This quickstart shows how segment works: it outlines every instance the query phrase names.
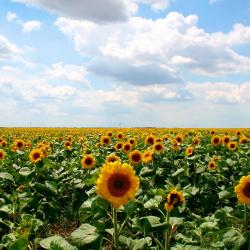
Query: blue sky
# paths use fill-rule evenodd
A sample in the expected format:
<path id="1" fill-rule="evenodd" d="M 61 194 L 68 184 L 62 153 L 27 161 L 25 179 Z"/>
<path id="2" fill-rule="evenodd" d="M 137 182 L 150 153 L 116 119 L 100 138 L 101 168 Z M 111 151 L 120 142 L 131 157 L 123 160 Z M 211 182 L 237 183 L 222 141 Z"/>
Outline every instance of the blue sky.
<path id="1" fill-rule="evenodd" d="M 106 0 L 53 0 L 0 0 L 0 82 L 1 114 L 0 126 L 75 126 L 79 127 L 92 126 L 123 126 L 128 127 L 139 126 L 176 127 L 250 127 L 250 0 L 244 0 Z"/>

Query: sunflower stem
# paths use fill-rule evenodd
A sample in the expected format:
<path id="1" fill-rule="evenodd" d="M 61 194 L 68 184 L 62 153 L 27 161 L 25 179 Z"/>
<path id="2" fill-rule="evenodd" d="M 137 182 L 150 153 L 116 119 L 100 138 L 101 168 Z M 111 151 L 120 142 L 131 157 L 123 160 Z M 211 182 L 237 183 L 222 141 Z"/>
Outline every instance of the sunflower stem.
<path id="1" fill-rule="evenodd" d="M 114 249 L 117 250 L 118 250 L 118 235 L 119 237 L 118 232 L 118 227 L 117 214 L 117 210 L 116 208 L 112 208 L 113 210 L 113 216 L 114 232 Z"/>
<path id="2" fill-rule="evenodd" d="M 170 248 L 170 237 L 171 233 L 170 235 L 170 229 L 167 229 L 165 236 L 165 246 L 164 250 L 169 250 Z M 167 215 L 166 220 L 168 224 L 169 222 L 170 216 L 170 212 L 167 212 Z"/>
<path id="3" fill-rule="evenodd" d="M 248 205 L 244 204 L 244 229 L 246 233 L 248 229 L 248 225 L 247 210 L 247 206 Z"/>

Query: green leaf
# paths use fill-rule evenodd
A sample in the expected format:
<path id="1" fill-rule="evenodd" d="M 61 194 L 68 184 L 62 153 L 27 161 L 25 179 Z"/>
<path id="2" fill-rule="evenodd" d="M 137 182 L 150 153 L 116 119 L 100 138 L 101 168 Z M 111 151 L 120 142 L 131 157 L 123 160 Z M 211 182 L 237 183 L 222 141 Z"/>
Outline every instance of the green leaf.
<path id="1" fill-rule="evenodd" d="M 23 167 L 19 170 L 19 174 L 23 176 L 27 176 L 34 172 L 35 171 L 31 171 L 28 167 Z"/>
<path id="2" fill-rule="evenodd" d="M 223 200 L 231 198 L 235 196 L 235 194 L 233 188 L 234 187 L 230 187 L 226 189 L 221 191 L 218 193 L 219 197 L 219 199 L 222 199 Z"/>
<path id="3" fill-rule="evenodd" d="M 54 249 L 63 249 L 71 250 L 76 249 L 68 243 L 62 236 L 58 235 L 55 235 L 44 239 L 40 241 L 40 246 L 45 249 L 52 249 L 52 242 L 54 246 L 53 250 Z M 66 248 L 61 248 L 64 247 Z M 56 247 L 58 248 L 55 248 Z"/>
<path id="4" fill-rule="evenodd" d="M 100 246 L 102 241 L 102 239 L 98 232 L 97 231 L 96 227 L 93 226 L 89 224 L 82 224 L 81 226 L 71 233 L 70 240 L 70 242 L 74 245 L 75 245 L 80 249 L 87 249 L 87 247 L 93 246 L 97 247 L 97 250 Z"/>
<path id="5" fill-rule="evenodd" d="M 186 170 L 183 168 L 178 169 L 176 172 L 175 171 L 172 175 L 172 176 L 176 176 L 184 172 Z"/>
<path id="6" fill-rule="evenodd" d="M 200 227 L 201 229 L 207 231 L 219 229 L 218 227 L 218 223 L 216 222 L 205 222 L 201 224 Z"/>
<path id="7" fill-rule="evenodd" d="M 12 175 L 6 172 L 0 172 L 0 179 L 8 180 L 14 182 L 14 179 Z"/>
<path id="8" fill-rule="evenodd" d="M 237 230 L 233 228 L 231 228 L 224 234 L 223 239 L 224 244 L 231 249 L 240 249 L 240 247 L 244 244 L 246 240 L 242 234 Z"/>
<path id="9" fill-rule="evenodd" d="M 178 217 L 170 217 L 169 221 L 172 226 L 179 225 L 183 224 L 184 220 L 184 218 Z"/>
<path id="10" fill-rule="evenodd" d="M 162 200 L 162 197 L 158 195 L 154 196 L 156 197 L 150 199 L 145 203 L 144 204 L 144 208 L 148 209 L 151 208 L 158 208 L 158 207 Z"/>
<path id="11" fill-rule="evenodd" d="M 119 238 L 119 242 L 124 245 L 126 245 L 129 249 L 134 250 L 144 250 L 149 249 L 149 247 L 152 243 L 152 239 L 150 237 L 142 238 L 138 240 L 138 239 L 133 240 L 131 237 L 120 236 Z"/>
<path id="12" fill-rule="evenodd" d="M 23 236 L 19 238 L 14 242 L 14 243 L 10 245 L 8 249 L 11 250 L 26 250 L 28 246 L 29 243 L 28 238 L 27 236 Z"/>

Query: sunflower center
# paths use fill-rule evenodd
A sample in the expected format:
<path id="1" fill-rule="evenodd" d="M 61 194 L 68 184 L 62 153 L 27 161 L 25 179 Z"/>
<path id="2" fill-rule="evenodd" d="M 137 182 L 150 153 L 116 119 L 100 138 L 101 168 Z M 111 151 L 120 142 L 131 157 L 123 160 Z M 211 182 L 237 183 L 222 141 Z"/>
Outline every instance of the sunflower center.
<path id="1" fill-rule="evenodd" d="M 138 162 L 142 159 L 141 158 L 140 154 L 137 153 L 132 155 L 132 159 L 134 162 Z"/>
<path id="2" fill-rule="evenodd" d="M 40 158 L 40 153 L 37 152 L 33 154 L 33 159 L 36 160 Z"/>
<path id="3" fill-rule="evenodd" d="M 91 165 L 93 161 L 92 160 L 91 158 L 86 158 L 85 161 L 86 166 L 87 165 Z"/>
<path id="4" fill-rule="evenodd" d="M 216 145 L 219 141 L 219 139 L 217 138 L 216 139 L 215 137 L 214 142 Z"/>
<path id="5" fill-rule="evenodd" d="M 170 197 L 169 201 L 170 199 L 169 204 L 177 205 L 175 204 L 179 203 L 180 198 L 178 194 L 172 194 L 171 193 Z"/>
<path id="6" fill-rule="evenodd" d="M 22 142 L 18 142 L 17 145 L 18 149 L 19 148 L 23 147 L 23 143 Z"/>
<path id="7" fill-rule="evenodd" d="M 250 182 L 248 182 L 245 187 L 244 186 L 243 192 L 249 199 L 250 197 Z"/>
<path id="8" fill-rule="evenodd" d="M 151 137 L 149 138 L 148 138 L 147 142 L 148 140 L 148 144 L 153 144 L 154 143 L 154 139 Z"/>
<path id="9" fill-rule="evenodd" d="M 162 146 L 157 144 L 155 147 L 155 150 L 160 151 L 162 148 Z"/>
<path id="10" fill-rule="evenodd" d="M 110 194 L 116 197 L 120 197 L 124 195 L 129 189 L 131 185 L 130 181 L 127 175 L 116 173 L 118 174 L 114 174 L 109 178 L 108 183 L 108 187 Z"/>
<path id="11" fill-rule="evenodd" d="M 231 149 L 232 148 L 235 148 L 235 144 L 230 144 Z"/>

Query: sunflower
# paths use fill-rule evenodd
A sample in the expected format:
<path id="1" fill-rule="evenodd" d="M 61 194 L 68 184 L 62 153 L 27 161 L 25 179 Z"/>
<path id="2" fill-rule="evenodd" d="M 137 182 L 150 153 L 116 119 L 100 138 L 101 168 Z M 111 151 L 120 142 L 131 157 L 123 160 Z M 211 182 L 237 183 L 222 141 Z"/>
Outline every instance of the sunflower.
<path id="1" fill-rule="evenodd" d="M 113 154 L 109 154 L 106 158 L 105 163 L 107 164 L 111 162 L 119 161 L 120 159 L 116 154 L 112 153 Z"/>
<path id="2" fill-rule="evenodd" d="M 193 154 L 193 147 L 188 147 L 185 152 L 186 156 L 192 156 Z"/>
<path id="3" fill-rule="evenodd" d="M 242 204 L 250 205 L 250 175 L 246 176 L 243 176 L 240 180 L 238 185 L 236 186 L 235 187 L 235 192 L 237 195 L 238 201 Z"/>
<path id="4" fill-rule="evenodd" d="M 245 136 L 241 136 L 243 137 L 240 137 L 239 143 L 242 144 L 244 144 L 248 142 L 248 138 Z"/>
<path id="5" fill-rule="evenodd" d="M 106 145 L 110 144 L 111 142 L 111 138 L 108 136 L 103 135 L 102 137 L 101 135 L 100 142 L 101 144 Z"/>
<path id="6" fill-rule="evenodd" d="M 157 143 L 154 143 L 153 148 L 153 150 L 155 153 L 159 153 L 158 154 L 163 152 L 164 151 L 164 147 L 163 143 L 159 142 L 155 142 Z"/>
<path id="7" fill-rule="evenodd" d="M 177 189 L 172 189 L 168 195 L 166 197 L 166 202 L 164 208 L 169 212 L 171 212 L 173 210 L 174 206 L 178 205 L 182 205 L 185 201 L 185 199 L 182 192 L 175 190 Z"/>
<path id="8" fill-rule="evenodd" d="M 213 160 L 209 162 L 208 167 L 210 170 L 213 170 L 217 168 L 217 164 L 215 160 Z"/>
<path id="9" fill-rule="evenodd" d="M 117 139 L 121 140 L 124 139 L 124 134 L 122 132 L 118 132 L 116 136 L 117 138 Z"/>
<path id="10" fill-rule="evenodd" d="M 155 143 L 156 139 L 155 135 L 151 134 L 152 135 L 148 135 L 145 139 L 145 144 L 148 145 L 153 145 Z"/>
<path id="11" fill-rule="evenodd" d="M 230 136 L 226 135 L 222 137 L 222 143 L 226 145 L 230 142 L 231 138 Z"/>
<path id="12" fill-rule="evenodd" d="M 144 163 L 148 163 L 152 161 L 153 159 L 153 151 L 149 150 L 147 150 L 143 152 L 142 156 L 142 160 Z"/>
<path id="13" fill-rule="evenodd" d="M 142 153 L 138 150 L 134 150 L 130 152 L 129 155 L 129 159 L 131 163 L 135 165 L 141 163 L 142 159 Z"/>
<path id="14" fill-rule="evenodd" d="M 109 137 L 112 137 L 113 133 L 110 131 L 108 131 L 107 134 Z"/>
<path id="15" fill-rule="evenodd" d="M 0 149 L 0 160 L 6 159 L 5 158 L 6 154 L 5 151 Z"/>
<path id="16" fill-rule="evenodd" d="M 197 146 L 199 143 L 200 145 L 200 140 L 197 136 L 195 137 L 194 137 L 192 141 L 192 145 Z"/>
<path id="17" fill-rule="evenodd" d="M 124 143 L 122 148 L 124 153 L 128 153 L 130 150 L 131 152 L 132 146 L 131 144 L 127 142 L 128 143 Z"/>
<path id="18" fill-rule="evenodd" d="M 71 150 L 72 144 L 72 142 L 70 141 L 66 141 L 64 144 L 64 145 L 67 150 Z M 43 143 L 39 145 L 41 148 L 44 148 L 45 143 L 44 145 Z"/>
<path id="19" fill-rule="evenodd" d="M 237 143 L 235 142 L 229 142 L 227 146 L 229 150 L 233 150 L 232 151 L 236 149 L 237 147 Z"/>
<path id="20" fill-rule="evenodd" d="M 86 169 L 90 169 L 94 167 L 95 163 L 95 159 L 93 155 L 89 154 L 85 154 L 87 155 L 84 155 L 81 161 L 82 167 Z"/>
<path id="21" fill-rule="evenodd" d="M 31 162 L 36 164 L 37 163 L 41 161 L 43 157 L 43 153 L 42 150 L 38 149 L 34 149 L 30 152 L 29 157 L 29 158 Z"/>
<path id="22" fill-rule="evenodd" d="M 176 139 L 178 143 L 182 143 L 183 139 L 183 135 L 181 134 L 177 134 Z"/>
<path id="23" fill-rule="evenodd" d="M 127 204 L 129 200 L 133 200 L 137 191 L 138 191 L 140 182 L 138 177 L 135 175 L 135 171 L 133 169 L 129 164 L 116 161 L 117 162 L 112 162 L 108 164 L 104 164 L 100 170 L 100 174 L 97 180 L 96 185 L 96 190 L 97 194 L 101 196 L 112 204 L 114 208 L 118 208 L 122 205 Z"/>
<path id="24" fill-rule="evenodd" d="M 22 150 L 24 148 L 25 144 L 23 140 L 19 139 L 15 140 L 14 144 L 17 149 L 18 150 Z"/>
<path id="25" fill-rule="evenodd" d="M 8 145 L 6 140 L 2 140 L 0 143 L 0 147 L 6 148 L 7 146 Z"/>
<path id="26" fill-rule="evenodd" d="M 127 141 L 133 146 L 137 145 L 136 144 L 136 142 L 135 138 L 131 138 Z"/>
<path id="27" fill-rule="evenodd" d="M 221 143 L 221 137 L 219 136 L 213 136 L 211 140 L 212 145 L 215 146 L 219 146 Z"/>
<path id="28" fill-rule="evenodd" d="M 117 142 L 119 143 L 116 143 L 115 147 L 114 147 L 116 151 L 117 151 L 123 148 L 123 143 L 121 142 Z"/>

